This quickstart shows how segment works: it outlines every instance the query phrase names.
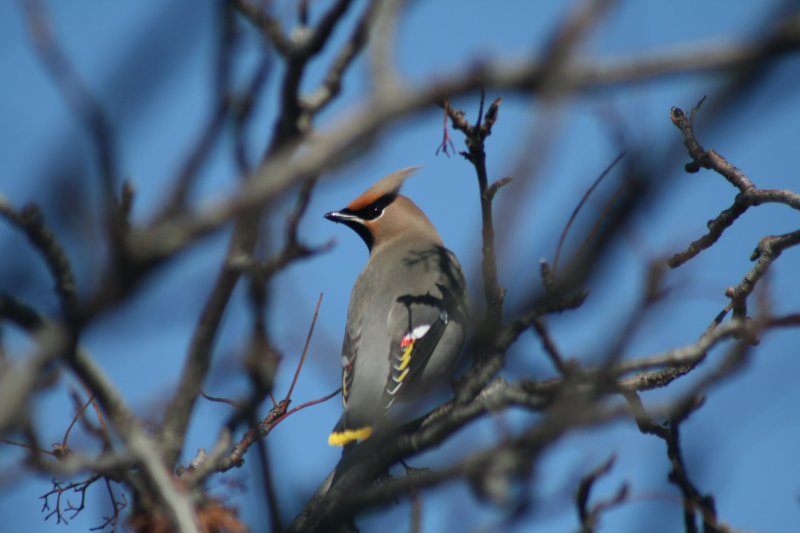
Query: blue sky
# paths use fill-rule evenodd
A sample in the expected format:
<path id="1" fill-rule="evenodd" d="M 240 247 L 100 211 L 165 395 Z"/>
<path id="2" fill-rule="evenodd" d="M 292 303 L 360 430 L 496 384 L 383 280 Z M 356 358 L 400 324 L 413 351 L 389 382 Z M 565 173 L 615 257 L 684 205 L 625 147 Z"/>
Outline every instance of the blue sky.
<path id="1" fill-rule="evenodd" d="M 649 259 L 678 251 L 705 231 L 705 223 L 732 202 L 735 190 L 712 172 L 687 175 L 681 170 L 688 157 L 674 148 L 681 139 L 667 116 L 672 105 L 688 109 L 705 94 L 713 101 L 725 78 L 720 75 L 688 75 L 600 91 L 564 102 L 559 108 L 519 94 L 488 93 L 504 97 L 499 121 L 487 143 L 489 171 L 493 180 L 516 172 L 520 158 L 533 151 L 536 127 L 549 110 L 559 119 L 533 175 L 523 174 L 497 196 L 500 283 L 518 289 L 537 279 L 538 259 L 553 257 L 557 236 L 581 194 L 620 150 L 617 134 L 651 154 L 677 153 L 659 172 L 669 182 L 617 249 L 583 309 L 552 319 L 553 334 L 563 352 L 584 362 L 596 360 L 609 333 L 617 332 L 634 308 Z M 57 39 L 107 111 L 114 130 L 120 174 L 136 184 L 135 222 L 148 222 L 208 117 L 213 91 L 216 11 L 213 2 L 109 2 L 48 2 Z M 479 300 L 479 208 L 472 168 L 459 157 L 435 156 L 441 136 L 441 110 L 432 108 L 383 131 L 364 155 L 327 174 L 316 189 L 300 232 L 313 245 L 335 239 L 334 250 L 297 265 L 275 279 L 269 328 L 284 357 L 275 392 L 286 391 L 320 292 L 325 294 L 307 365 L 294 394 L 296 404 L 319 397 L 339 386 L 339 352 L 349 290 L 368 254 L 355 235 L 322 219 L 325 212 L 342 207 L 385 173 L 413 164 L 424 167 L 404 188 L 438 227 L 447 245 L 462 259 L 475 302 Z M 793 465 L 800 438 L 796 416 L 799 333 L 786 331 L 767 334 L 745 370 L 711 390 L 706 405 L 682 427 L 686 461 L 696 486 L 715 495 L 720 518 L 734 527 L 758 531 L 788 531 L 800 521 L 800 477 Z M 98 245 L 96 177 L 88 139 L 32 52 L 18 2 L 0 1 L 0 162 L 0 192 L 17 206 L 38 201 L 72 256 L 81 292 L 88 295 L 102 269 L 103 253 Z M 226 229 L 204 240 L 150 278 L 136 297 L 89 328 L 83 341 L 139 414 L 155 420 L 177 378 L 192 329 L 225 251 Z M 597 485 L 597 496 L 610 496 L 622 480 L 631 484 L 631 501 L 603 516 L 604 531 L 640 531 L 656 516 L 667 532 L 681 529 L 679 492 L 665 481 L 669 466 L 662 440 L 640 435 L 631 421 L 620 421 L 605 429 L 571 433 L 547 453 L 533 481 L 537 531 L 570 531 L 577 527 L 571 498 L 578 478 L 616 452 L 619 458 L 613 474 Z M 572 2 L 460 2 L 413 2 L 398 24 L 395 60 L 407 83 L 425 83 L 480 61 L 514 62 L 540 51 Z M 726 302 L 723 292 L 750 268 L 749 255 L 762 236 L 796 230 L 796 214 L 783 206 L 762 206 L 747 213 L 713 248 L 668 276 L 667 285 L 682 287 L 647 318 L 625 355 L 646 355 L 693 342 Z M 595 61 L 677 49 L 699 43 L 748 43 L 768 27 L 776 2 L 620 2 L 582 47 L 582 55 Z M 793 161 L 800 135 L 800 61 L 796 56 L 760 73 L 767 80 L 716 128 L 698 121 L 699 141 L 719 151 L 763 188 L 799 188 Z M 267 439 L 287 520 L 337 461 L 338 451 L 327 446 L 325 437 L 340 413 L 337 399 L 289 417 Z M 16 449 L 0 446 L 0 514 L 8 531 L 86 531 L 108 510 L 100 486 L 89 492 L 89 507 L 66 528 L 42 519 L 38 497 L 49 488 L 48 478 L 26 476 L 15 466 L 22 456 Z M 57 308 L 44 267 L 19 235 L 0 224 L 0 290 L 12 292 L 50 314 Z M 240 398 L 248 389 L 239 364 L 249 329 L 245 293 L 239 289 L 229 307 L 216 348 L 214 369 L 204 389 L 211 394 Z M 454 484 L 434 490 L 423 506 L 426 531 L 494 526 L 501 513 L 475 501 L 466 485 Z M 419 466 L 445 464 L 469 452 L 473 443 L 494 443 L 499 426 L 519 431 L 531 416 L 512 412 L 474 425 L 441 449 L 417 459 Z M 229 135 L 213 153 L 195 195 L 198 205 L 235 190 L 236 178 Z M 43 443 L 58 442 L 70 417 L 67 382 L 38 399 L 33 412 Z M 798 311 L 800 252 L 789 249 L 771 271 L 772 300 L 777 312 Z M 505 377 L 549 377 L 552 373 L 536 339 L 528 335 L 511 352 Z M 244 468 L 229 475 L 249 488 L 231 501 L 251 526 L 263 520 L 264 507 L 253 455 Z M 368 89 L 363 57 L 346 77 L 343 97 L 320 117 L 321 128 L 345 117 Z M 227 407 L 201 402 L 192 425 L 187 450 L 211 446 Z M 275 113 L 275 83 L 271 83 L 249 131 L 253 155 L 265 145 Z M 407 504 L 365 518 L 363 531 L 408 529 Z M 258 39 L 244 31 L 245 54 L 237 65 L 241 73 L 253 66 Z M 303 87 L 313 88 L 331 55 L 329 48 L 313 65 Z M 474 118 L 478 99 L 472 95 L 454 102 Z M 614 189 L 609 185 L 588 204 L 597 213 Z M 9 330 L 6 342 L 24 354 L 25 340 Z M 644 396 L 646 405 L 657 405 L 669 396 L 662 391 Z M 284 20 L 290 20 L 293 2 L 277 3 Z M 510 307 L 525 293 L 519 289 L 508 294 Z M 333 37 L 339 43 L 350 30 L 346 23 Z M 87 438 L 76 435 L 73 447 L 88 446 Z M 218 480 L 211 485 L 218 494 L 227 492 Z M 276 209 L 276 222 L 291 204 Z M 387 513 L 397 527 L 386 527 Z"/>

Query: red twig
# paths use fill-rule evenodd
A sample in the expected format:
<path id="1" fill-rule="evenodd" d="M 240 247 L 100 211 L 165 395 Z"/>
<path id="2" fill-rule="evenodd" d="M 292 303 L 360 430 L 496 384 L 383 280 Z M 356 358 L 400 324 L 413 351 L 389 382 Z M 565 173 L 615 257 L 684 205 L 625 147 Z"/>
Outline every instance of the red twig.
<path id="1" fill-rule="evenodd" d="M 341 392 L 341 388 L 339 388 L 327 395 L 317 399 L 306 402 L 287 411 L 276 419 L 266 431 L 265 436 L 276 426 L 283 420 L 294 413 L 311 406 L 327 401 Z"/>
<path id="2" fill-rule="evenodd" d="M 450 111 L 449 104 L 449 100 L 445 99 L 443 103 L 444 113 L 443 122 L 443 138 L 435 153 L 438 156 L 441 151 L 443 154 L 450 158 L 450 149 L 454 154 L 456 150 L 449 133 L 448 122 L 448 115 Z"/>
<path id="3" fill-rule="evenodd" d="M 321 293 L 319 297 L 303 349 L 300 360 L 298 363 L 293 379 L 289 389 L 284 399 L 284 401 L 290 400 L 292 394 L 305 360 L 318 316 L 319 311 L 323 298 L 323 293 Z"/>
<path id="4" fill-rule="evenodd" d="M 265 420 L 275 416 L 276 411 L 282 416 L 286 414 L 286 409 L 291 401 L 291 396 L 300 374 L 308 351 L 315 327 L 322 301 L 324 296 L 322 292 L 319 297 L 307 336 L 302 353 L 294 374 L 292 382 L 287 393 L 282 401 L 278 402 L 272 392 L 268 393 L 274 406 Z M 224 403 L 233 407 L 239 407 L 236 402 L 226 398 L 210 396 L 201 390 L 200 395 L 207 400 L 220 403 Z M 296 408 L 289 412 L 296 412 Z"/>
<path id="5" fill-rule="evenodd" d="M 0 438 L 0 443 L 14 446 L 22 448 L 39 453 L 55 456 L 57 454 L 52 451 L 40 448 L 27 444 L 13 441 L 2 438 Z"/>
<path id="6" fill-rule="evenodd" d="M 230 470 L 231 468 L 241 466 L 244 462 L 243 458 L 248 449 L 257 439 L 266 437 L 278 424 L 289 416 L 303 409 L 326 401 L 332 398 L 341 392 L 340 388 L 325 396 L 312 400 L 288 410 L 288 401 L 284 400 L 274 407 L 258 425 L 258 427 L 250 429 L 233 448 L 230 453 L 219 462 L 214 471 L 223 472 Z"/>
<path id="7" fill-rule="evenodd" d="M 110 444 L 110 439 L 102 412 L 102 411 L 93 392 L 86 384 L 83 380 L 79 380 L 81 385 L 90 402 L 93 407 L 100 428 L 100 432 L 106 445 Z"/>
<path id="8" fill-rule="evenodd" d="M 68 439 L 71 431 L 75 424 L 85 411 L 89 404 L 93 402 L 94 398 L 93 393 L 86 402 L 81 406 L 79 408 L 72 419 L 65 433 L 61 443 L 62 447 L 66 448 Z M 77 395 L 77 391 L 75 394 Z"/>

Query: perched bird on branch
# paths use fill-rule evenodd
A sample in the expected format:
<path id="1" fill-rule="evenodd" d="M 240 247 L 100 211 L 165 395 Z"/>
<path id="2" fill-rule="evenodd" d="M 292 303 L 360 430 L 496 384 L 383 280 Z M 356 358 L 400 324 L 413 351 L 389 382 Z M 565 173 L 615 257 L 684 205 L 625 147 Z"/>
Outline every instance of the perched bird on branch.
<path id="1" fill-rule="evenodd" d="M 455 366 L 463 343 L 468 312 L 464 277 L 455 255 L 444 247 L 441 237 L 425 214 L 408 198 L 399 194 L 401 184 L 418 168 L 412 167 L 397 171 L 383 178 L 343 209 L 325 214 L 326 219 L 349 226 L 362 238 L 369 250 L 369 260 L 352 288 L 342 352 L 342 389 L 344 412 L 327 440 L 331 446 L 343 446 L 369 438 L 385 420 L 386 411 L 397 401 L 410 401 L 420 398 L 436 384 L 446 381 Z"/>

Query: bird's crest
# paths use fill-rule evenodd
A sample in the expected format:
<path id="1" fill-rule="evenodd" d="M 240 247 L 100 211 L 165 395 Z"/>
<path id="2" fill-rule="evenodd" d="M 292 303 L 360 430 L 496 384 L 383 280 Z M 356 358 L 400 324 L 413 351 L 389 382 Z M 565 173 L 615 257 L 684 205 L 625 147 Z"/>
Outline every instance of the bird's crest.
<path id="1" fill-rule="evenodd" d="M 385 176 L 371 187 L 365 192 L 351 202 L 347 207 L 352 211 L 357 211 L 365 207 L 370 205 L 382 197 L 388 194 L 397 194 L 404 181 L 420 168 L 419 165 L 398 170 Z"/>

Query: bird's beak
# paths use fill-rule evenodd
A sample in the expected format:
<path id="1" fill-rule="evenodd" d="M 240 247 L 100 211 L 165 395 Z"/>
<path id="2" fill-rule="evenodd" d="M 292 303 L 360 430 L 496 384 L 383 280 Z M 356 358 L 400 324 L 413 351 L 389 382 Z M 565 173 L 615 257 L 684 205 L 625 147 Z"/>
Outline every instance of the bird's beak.
<path id="1" fill-rule="evenodd" d="M 333 211 L 324 215 L 325 219 L 338 223 L 344 223 L 359 220 L 355 215 L 348 213 L 340 211 Z"/>

